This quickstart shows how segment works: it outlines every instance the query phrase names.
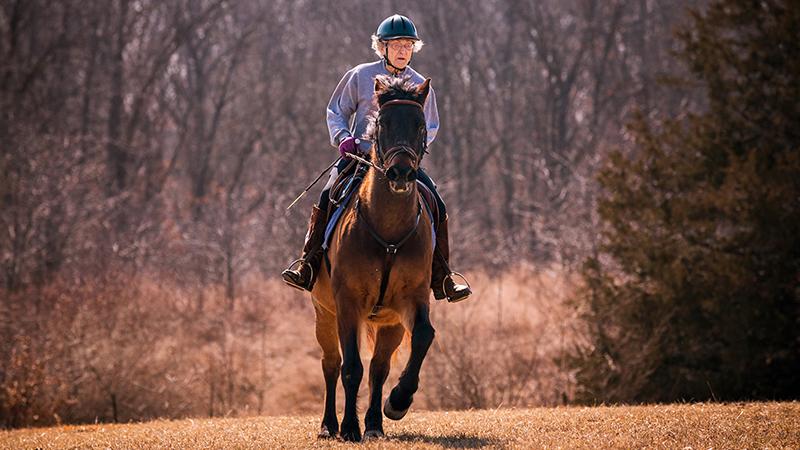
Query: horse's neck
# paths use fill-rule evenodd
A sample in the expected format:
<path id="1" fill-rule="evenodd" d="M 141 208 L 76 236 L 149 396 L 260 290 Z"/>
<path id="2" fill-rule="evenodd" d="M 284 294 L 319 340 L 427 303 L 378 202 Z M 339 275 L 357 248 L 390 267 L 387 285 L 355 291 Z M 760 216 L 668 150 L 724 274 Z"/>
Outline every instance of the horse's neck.
<path id="1" fill-rule="evenodd" d="M 404 237 L 415 224 L 418 207 L 418 200 L 417 187 L 413 184 L 412 191 L 407 195 L 398 195 L 391 192 L 385 179 L 382 175 L 377 175 L 376 171 L 372 170 L 367 174 L 359 192 L 359 195 L 362 211 L 370 224 L 383 239 L 390 242 L 394 242 Z"/>

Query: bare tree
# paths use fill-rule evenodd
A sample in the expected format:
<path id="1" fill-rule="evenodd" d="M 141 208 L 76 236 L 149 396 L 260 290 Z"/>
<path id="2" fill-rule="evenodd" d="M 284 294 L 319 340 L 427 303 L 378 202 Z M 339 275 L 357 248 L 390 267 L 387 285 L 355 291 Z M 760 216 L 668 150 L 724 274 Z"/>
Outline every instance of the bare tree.
<path id="1" fill-rule="evenodd" d="M 426 44 L 411 65 L 432 79 L 443 124 L 424 165 L 438 184 L 450 211 L 454 262 L 460 268 L 496 273 L 526 262 L 568 266 L 595 248 L 595 172 L 609 150 L 629 145 L 622 127 L 632 114 L 691 108 L 692 90 L 666 92 L 655 82 L 670 71 L 671 28 L 682 20 L 685 0 L 566 0 L 409 1 L 397 2 L 254 0 L 55 2 L 8 0 L 0 5 L 0 311 L 21 319 L 0 321 L 0 384 L 24 376 L 5 368 L 30 365 L 41 380 L 59 380 L 38 391 L 41 411 L 56 411 L 68 420 L 92 420 L 64 405 L 67 398 L 86 398 L 82 405 L 108 420 L 163 414 L 218 414 L 264 407 L 264 390 L 253 385 L 269 376 L 246 373 L 242 360 L 266 353 L 249 345 L 253 336 L 269 347 L 272 330 L 254 324 L 296 297 L 276 293 L 269 283 L 301 247 L 309 207 L 319 192 L 313 191 L 290 212 L 285 207 L 338 154 L 329 144 L 323 113 L 331 92 L 346 69 L 376 59 L 368 41 L 380 20 L 397 11 L 412 16 Z M 513 385 L 532 387 L 553 368 L 528 353 L 506 348 L 504 355 L 531 363 L 513 368 L 502 389 L 493 393 L 474 387 L 474 405 L 524 401 Z M 166 376 L 179 386 L 168 408 L 155 400 Z M 187 376 L 176 378 L 165 355 L 170 355 Z M 454 343 L 444 353 L 454 368 L 459 349 Z M 184 334 L 160 321 L 160 314 L 187 329 Z M 42 331 L 57 317 L 63 330 Z M 521 327 L 525 339 L 534 340 L 532 328 Z M 515 336 L 498 334 L 502 342 L 515 343 Z M 445 320 L 453 334 L 459 324 Z M 59 358 L 47 348 L 63 349 Z M 145 346 L 165 353 L 148 354 Z M 309 308 L 303 302 L 286 308 Z"/>

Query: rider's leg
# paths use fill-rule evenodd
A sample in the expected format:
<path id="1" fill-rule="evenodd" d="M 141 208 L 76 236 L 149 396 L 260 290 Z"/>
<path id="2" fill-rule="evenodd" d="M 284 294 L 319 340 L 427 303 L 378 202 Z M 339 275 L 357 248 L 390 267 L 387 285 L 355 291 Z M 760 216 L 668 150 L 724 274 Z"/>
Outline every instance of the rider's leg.
<path id="1" fill-rule="evenodd" d="M 338 177 L 348 166 L 350 160 L 341 160 L 332 170 L 328 181 L 322 191 L 318 204 L 312 207 L 312 212 L 301 258 L 292 263 L 289 268 L 282 272 L 282 278 L 289 285 L 298 289 L 311 291 L 318 273 L 323 253 L 322 248 L 327 220 L 330 190 L 334 182 Z M 299 263 L 298 268 L 294 267 Z"/>
<path id="2" fill-rule="evenodd" d="M 431 287 L 437 300 L 446 298 L 451 302 L 456 302 L 466 299 L 471 293 L 469 286 L 455 283 L 451 275 L 453 274 L 449 266 L 449 249 L 448 222 L 446 208 L 444 203 L 436 188 L 435 184 L 421 167 L 418 171 L 418 179 L 430 189 L 434 195 L 438 206 L 440 221 L 436 229 L 436 246 L 433 259 Z"/>

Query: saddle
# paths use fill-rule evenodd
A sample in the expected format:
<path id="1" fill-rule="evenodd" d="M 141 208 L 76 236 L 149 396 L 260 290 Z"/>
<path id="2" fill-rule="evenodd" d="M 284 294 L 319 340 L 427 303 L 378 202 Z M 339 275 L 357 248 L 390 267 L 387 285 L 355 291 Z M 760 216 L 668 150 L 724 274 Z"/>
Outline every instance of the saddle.
<path id="1" fill-rule="evenodd" d="M 327 211 L 326 224 L 332 217 L 339 208 L 347 204 L 352 193 L 356 191 L 365 177 L 368 167 L 355 161 L 351 161 L 342 171 L 338 176 L 331 187 L 329 193 L 329 199 L 330 203 Z"/>

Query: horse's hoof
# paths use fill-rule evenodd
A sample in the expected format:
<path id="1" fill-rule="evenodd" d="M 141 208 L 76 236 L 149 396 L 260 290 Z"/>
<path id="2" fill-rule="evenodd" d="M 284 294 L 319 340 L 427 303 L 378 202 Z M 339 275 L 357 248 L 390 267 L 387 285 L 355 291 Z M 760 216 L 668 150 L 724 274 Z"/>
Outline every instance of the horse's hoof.
<path id="1" fill-rule="evenodd" d="M 356 442 L 360 442 L 362 438 L 360 428 L 357 424 L 354 426 L 348 426 L 343 423 L 341 427 L 340 434 L 341 439 L 345 441 Z"/>
<path id="2" fill-rule="evenodd" d="M 367 430 L 364 434 L 364 440 L 368 440 L 379 439 L 385 438 L 385 437 L 384 433 L 380 430 Z"/>
<path id="3" fill-rule="evenodd" d="M 409 407 L 402 411 L 398 411 L 392 407 L 390 399 L 390 395 L 386 400 L 384 404 L 384 415 L 388 418 L 392 420 L 399 420 L 403 418 L 407 414 Z"/>
<path id="4" fill-rule="evenodd" d="M 361 440 L 361 434 L 359 430 L 354 430 L 350 431 L 344 431 L 340 433 L 340 436 L 342 440 L 350 442 L 360 442 Z"/>
<path id="5" fill-rule="evenodd" d="M 336 438 L 336 432 L 331 432 L 328 428 L 327 426 L 323 425 L 318 435 L 318 439 L 332 439 Z"/>

